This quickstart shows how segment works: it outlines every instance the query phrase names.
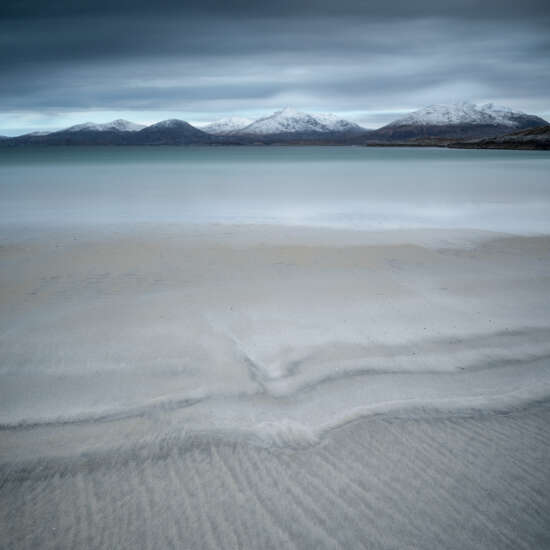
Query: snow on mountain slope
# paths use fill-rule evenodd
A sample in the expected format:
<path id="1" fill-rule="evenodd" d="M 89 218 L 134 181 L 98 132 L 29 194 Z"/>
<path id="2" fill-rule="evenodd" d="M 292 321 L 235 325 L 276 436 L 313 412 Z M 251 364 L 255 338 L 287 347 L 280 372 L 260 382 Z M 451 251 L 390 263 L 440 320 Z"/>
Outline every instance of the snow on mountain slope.
<path id="1" fill-rule="evenodd" d="M 90 131 L 129 131 L 134 132 L 142 129 L 146 126 L 122 119 L 117 119 L 107 123 L 96 123 L 88 122 L 72 126 L 63 130 L 67 132 Z"/>
<path id="2" fill-rule="evenodd" d="M 328 131 L 325 126 L 311 115 L 288 108 L 285 108 L 265 117 L 259 119 L 242 129 L 242 133 L 249 134 L 273 134 L 295 132 L 317 132 Z"/>
<path id="3" fill-rule="evenodd" d="M 325 114 L 321 113 L 317 113 L 312 115 L 319 121 L 327 127 L 330 131 L 337 132 L 360 131 L 366 130 L 357 124 L 341 118 L 333 114 L 327 113 Z"/>
<path id="4" fill-rule="evenodd" d="M 457 124 L 502 125 L 512 127 L 517 127 L 521 118 L 531 116 L 519 111 L 514 111 L 508 108 L 497 106 L 491 103 L 479 106 L 468 102 L 463 102 L 459 103 L 446 105 L 432 105 L 413 112 L 406 116 L 392 122 L 388 126 L 423 125 L 453 125 Z"/>
<path id="5" fill-rule="evenodd" d="M 345 120 L 340 119 L 334 115 L 316 114 L 314 115 L 286 108 L 275 112 L 271 115 L 259 119 L 242 129 L 239 133 L 246 134 L 263 135 L 289 133 L 321 133 L 362 129 L 358 126 Z"/>
<path id="6" fill-rule="evenodd" d="M 228 135 L 237 132 L 255 122 L 251 119 L 241 117 L 226 117 L 199 128 L 208 133 L 215 135 Z"/>

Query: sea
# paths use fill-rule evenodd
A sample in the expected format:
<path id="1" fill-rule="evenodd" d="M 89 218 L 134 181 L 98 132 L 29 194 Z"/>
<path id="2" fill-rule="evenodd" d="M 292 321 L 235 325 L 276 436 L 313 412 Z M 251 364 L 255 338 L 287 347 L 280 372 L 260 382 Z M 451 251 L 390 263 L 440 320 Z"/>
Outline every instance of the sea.
<path id="1" fill-rule="evenodd" d="M 0 149 L 0 224 L 24 226 L 209 223 L 256 224 L 383 230 L 415 228 L 465 228 L 526 234 L 550 232 L 550 153 L 542 151 L 463 150 L 438 148 L 296 147 L 65 147 Z"/>

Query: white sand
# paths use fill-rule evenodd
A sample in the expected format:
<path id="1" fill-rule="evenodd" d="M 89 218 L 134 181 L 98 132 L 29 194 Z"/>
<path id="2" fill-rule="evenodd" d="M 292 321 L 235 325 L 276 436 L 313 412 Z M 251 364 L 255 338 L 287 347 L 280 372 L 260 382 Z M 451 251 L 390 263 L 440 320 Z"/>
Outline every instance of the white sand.
<path id="1" fill-rule="evenodd" d="M 254 226 L 194 226 L 132 230 L 5 232 L 1 250 L 0 399 L 2 499 L 7 547 L 362 548 L 540 548 L 549 543 L 549 442 L 547 402 L 550 392 L 550 237 L 523 237 L 472 231 L 357 232 Z"/>

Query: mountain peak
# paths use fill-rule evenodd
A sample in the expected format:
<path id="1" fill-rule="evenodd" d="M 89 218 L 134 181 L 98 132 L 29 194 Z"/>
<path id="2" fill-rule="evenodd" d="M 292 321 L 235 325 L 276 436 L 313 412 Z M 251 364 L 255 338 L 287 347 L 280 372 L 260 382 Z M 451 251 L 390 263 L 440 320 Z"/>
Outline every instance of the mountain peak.
<path id="1" fill-rule="evenodd" d="M 311 114 L 299 111 L 289 107 L 285 107 L 269 115 L 261 118 L 242 129 L 241 133 L 246 134 L 263 135 L 276 134 L 299 133 L 309 134 L 314 133 L 321 133 L 359 131 L 363 131 L 363 129 L 357 125 L 339 118 L 337 116 L 329 114 Z"/>
<path id="2" fill-rule="evenodd" d="M 210 143 L 214 138 L 207 133 L 193 126 L 187 122 L 179 119 L 167 119 L 148 126 L 139 132 L 138 137 L 146 141 L 151 144 L 161 144 L 174 145 L 196 143 Z"/>
<path id="3" fill-rule="evenodd" d="M 145 127 L 144 125 L 134 123 L 124 119 L 118 119 L 105 123 L 99 123 L 87 122 L 75 125 L 72 126 L 63 130 L 65 132 L 96 131 L 137 131 Z"/>
<path id="4" fill-rule="evenodd" d="M 414 125 L 419 126 L 434 125 L 438 126 L 445 125 L 467 124 L 482 125 L 502 125 L 512 127 L 518 127 L 521 123 L 521 117 L 526 117 L 525 113 L 508 108 L 489 103 L 479 106 L 473 103 L 464 101 L 452 104 L 436 104 L 428 106 L 413 112 L 389 124 L 388 126 L 395 126 Z"/>
<path id="5" fill-rule="evenodd" d="M 330 113 L 317 113 L 313 115 L 313 116 L 328 128 L 331 132 L 363 132 L 366 130 L 357 124 L 341 118 L 334 114 Z"/>
<path id="6" fill-rule="evenodd" d="M 185 126 L 190 126 L 188 123 L 180 119 L 167 119 L 158 122 L 147 127 L 150 128 L 171 128 Z"/>

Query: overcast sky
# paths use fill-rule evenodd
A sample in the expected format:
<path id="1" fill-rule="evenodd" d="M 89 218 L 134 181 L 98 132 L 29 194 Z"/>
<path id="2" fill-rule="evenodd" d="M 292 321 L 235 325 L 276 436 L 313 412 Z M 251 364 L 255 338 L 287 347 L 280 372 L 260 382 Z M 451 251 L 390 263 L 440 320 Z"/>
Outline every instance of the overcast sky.
<path id="1" fill-rule="evenodd" d="M 378 127 L 407 112 L 429 104 L 461 101 L 494 102 L 550 119 L 550 2 L 546 0 L 455 1 L 433 0 L 307 0 L 301 1 L 201 0 L 194 2 L 126 0 L 77 1 L 1 0 L 0 11 L 0 134 L 13 135 L 29 131 L 64 127 L 74 123 L 88 121 L 104 122 L 118 117 L 148 123 L 167 118 L 181 118 L 197 125 L 228 115 L 258 117 L 285 106 L 312 112 L 334 112 L 369 127 Z"/>

